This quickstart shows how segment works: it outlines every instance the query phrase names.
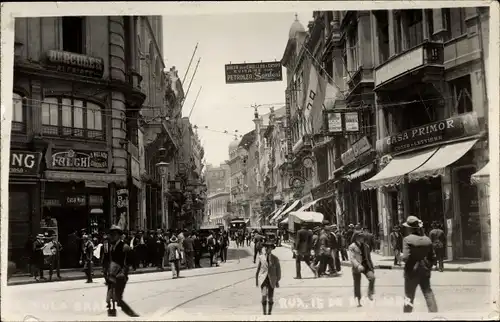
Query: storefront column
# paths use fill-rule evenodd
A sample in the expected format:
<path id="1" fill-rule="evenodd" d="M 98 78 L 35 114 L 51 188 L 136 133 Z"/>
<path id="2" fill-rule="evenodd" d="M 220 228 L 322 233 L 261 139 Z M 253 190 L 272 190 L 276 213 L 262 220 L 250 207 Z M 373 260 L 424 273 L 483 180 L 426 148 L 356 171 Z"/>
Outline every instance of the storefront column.
<path id="1" fill-rule="evenodd" d="M 378 188 L 377 191 L 377 204 L 379 217 L 380 227 L 379 235 L 382 237 L 380 239 L 381 243 L 380 248 L 383 256 L 388 256 L 392 254 L 389 237 L 391 224 L 390 221 L 390 215 L 388 210 L 390 206 L 387 201 L 388 199 L 388 192 L 381 190 L 384 188 Z"/>
<path id="2" fill-rule="evenodd" d="M 460 234 L 458 234 L 457 230 L 459 226 L 456 224 L 460 222 L 460 216 L 454 209 L 452 195 L 452 184 L 451 169 L 447 167 L 444 174 L 441 179 L 441 185 L 443 205 L 444 223 L 444 230 L 446 234 L 447 242 L 446 259 L 451 260 L 457 256 L 454 256 L 454 251 L 456 254 L 457 250 L 453 245 L 455 241 L 458 245 L 462 244 L 458 241 Z"/>
<path id="3" fill-rule="evenodd" d="M 489 186 L 485 184 L 479 184 L 477 186 L 479 201 L 479 210 L 481 233 L 481 260 L 491 260 L 491 218 L 489 208 Z"/>
<path id="4" fill-rule="evenodd" d="M 110 195 L 109 202 L 109 219 L 110 225 L 115 225 L 118 221 L 118 219 L 116 215 L 116 184 L 113 183 L 109 185 L 109 197 Z"/>
<path id="5" fill-rule="evenodd" d="M 408 178 L 405 177 L 404 182 L 400 190 L 401 191 L 402 203 L 402 211 L 400 211 L 399 199 L 398 202 L 398 223 L 406 221 L 407 217 L 411 215 L 410 210 L 409 189 L 409 183 Z M 397 223 L 393 223 L 394 226 Z"/>

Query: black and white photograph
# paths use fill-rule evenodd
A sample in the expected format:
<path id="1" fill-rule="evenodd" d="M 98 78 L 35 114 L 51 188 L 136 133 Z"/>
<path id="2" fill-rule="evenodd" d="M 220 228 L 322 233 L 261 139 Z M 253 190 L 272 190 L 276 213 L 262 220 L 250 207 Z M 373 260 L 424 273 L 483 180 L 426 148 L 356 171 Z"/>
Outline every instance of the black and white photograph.
<path id="1" fill-rule="evenodd" d="M 339 320 L 496 320 L 500 318 L 499 113 L 499 4 L 494 1 L 316 1 L 138 2 L 6 2 L 1 5 L 1 301 L 2 321 L 90 321 Z"/>

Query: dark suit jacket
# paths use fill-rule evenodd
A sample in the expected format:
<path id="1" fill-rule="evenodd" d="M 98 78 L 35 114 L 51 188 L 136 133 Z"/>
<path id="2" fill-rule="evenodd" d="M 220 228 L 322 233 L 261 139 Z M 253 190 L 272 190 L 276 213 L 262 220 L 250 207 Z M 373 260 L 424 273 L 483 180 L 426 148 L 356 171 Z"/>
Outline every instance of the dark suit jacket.
<path id="1" fill-rule="evenodd" d="M 183 247 L 185 252 L 193 252 L 194 250 L 194 240 L 189 236 L 183 240 Z"/>
<path id="2" fill-rule="evenodd" d="M 309 230 L 302 228 L 297 233 L 296 241 L 295 244 L 295 248 L 298 254 L 301 255 L 310 255 L 310 253 L 312 246 L 313 233 Z"/>
<path id="3" fill-rule="evenodd" d="M 446 236 L 443 230 L 436 228 L 437 229 L 432 229 L 429 234 L 429 238 L 430 238 L 434 248 L 444 248 L 446 244 Z"/>
<path id="4" fill-rule="evenodd" d="M 428 236 L 422 236 L 414 234 L 410 234 L 403 239 L 403 250 L 402 259 L 405 263 L 405 274 L 415 274 L 422 273 L 430 275 L 430 270 L 435 262 L 435 257 L 431 240 Z"/>

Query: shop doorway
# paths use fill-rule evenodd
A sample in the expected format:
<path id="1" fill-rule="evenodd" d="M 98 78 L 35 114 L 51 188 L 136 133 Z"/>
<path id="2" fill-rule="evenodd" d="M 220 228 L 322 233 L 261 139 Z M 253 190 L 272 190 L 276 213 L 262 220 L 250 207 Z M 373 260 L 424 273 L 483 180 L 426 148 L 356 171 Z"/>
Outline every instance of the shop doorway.
<path id="1" fill-rule="evenodd" d="M 478 198 L 477 187 L 470 182 L 470 177 L 476 172 L 476 168 L 473 166 L 467 166 L 454 169 L 453 172 L 453 178 L 455 206 L 456 211 L 459 213 L 461 230 L 462 250 L 462 258 L 478 259 L 481 258 L 481 248 L 482 248 Z"/>
<path id="2" fill-rule="evenodd" d="M 61 252 L 61 268 L 71 268 L 78 264 L 79 250 L 79 240 L 74 237 L 73 233 L 77 232 L 77 236 L 79 232 L 83 228 L 87 229 L 88 225 L 88 216 L 86 207 L 45 207 L 43 212 L 44 216 L 48 216 L 56 219 L 58 224 L 58 234 L 59 240 L 63 248 Z"/>
<path id="3" fill-rule="evenodd" d="M 436 221 L 444 227 L 443 203 L 442 196 L 441 177 L 437 178 L 431 178 L 427 180 L 416 181 L 409 184 L 410 208 L 410 214 L 414 215 L 423 221 L 424 231 L 427 235 L 430 231 L 432 222 Z"/>

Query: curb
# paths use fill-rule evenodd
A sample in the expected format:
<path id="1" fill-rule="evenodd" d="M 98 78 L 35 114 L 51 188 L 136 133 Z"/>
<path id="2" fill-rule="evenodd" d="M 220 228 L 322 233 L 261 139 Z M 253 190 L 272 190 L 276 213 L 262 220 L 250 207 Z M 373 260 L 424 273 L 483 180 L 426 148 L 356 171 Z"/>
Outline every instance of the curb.
<path id="1" fill-rule="evenodd" d="M 491 273 L 491 268 L 469 268 L 461 266 L 457 267 L 446 267 L 446 265 L 445 264 L 444 271 L 448 272 L 486 272 Z M 404 269 L 404 265 L 400 266 L 386 265 L 382 265 L 378 264 L 380 265 L 374 265 L 375 269 L 390 270 L 402 270 Z M 340 266 L 351 267 L 353 265 L 349 262 L 342 262 Z M 291 249 L 291 246 L 283 243 L 282 246 L 286 247 Z"/>

